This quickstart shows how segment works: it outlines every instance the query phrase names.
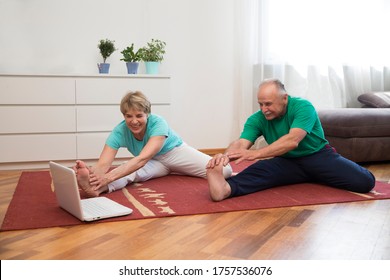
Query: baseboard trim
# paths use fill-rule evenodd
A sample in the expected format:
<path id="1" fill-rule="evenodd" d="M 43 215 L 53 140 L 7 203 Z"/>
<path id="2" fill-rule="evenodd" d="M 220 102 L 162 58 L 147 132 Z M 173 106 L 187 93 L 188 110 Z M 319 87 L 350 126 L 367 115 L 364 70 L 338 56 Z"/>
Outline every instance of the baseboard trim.
<path id="1" fill-rule="evenodd" d="M 224 153 L 226 149 L 227 148 L 216 148 L 212 149 L 199 149 L 199 151 L 200 151 L 211 156 L 212 156 L 219 153 Z"/>

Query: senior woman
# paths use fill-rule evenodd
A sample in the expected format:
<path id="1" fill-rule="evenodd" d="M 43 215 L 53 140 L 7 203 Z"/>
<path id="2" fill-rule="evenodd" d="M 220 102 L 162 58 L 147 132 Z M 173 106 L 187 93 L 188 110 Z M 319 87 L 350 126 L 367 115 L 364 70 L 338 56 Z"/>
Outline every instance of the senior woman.
<path id="1" fill-rule="evenodd" d="M 186 144 L 168 125 L 162 117 L 151 113 L 151 104 L 142 92 L 128 92 L 121 100 L 120 109 L 125 118 L 113 130 L 107 139 L 102 152 L 96 165 L 89 169 L 84 161 L 78 160 L 73 168 L 76 172 L 79 186 L 90 197 L 98 196 L 104 192 L 112 192 L 123 188 L 131 182 L 140 182 L 170 174 L 186 175 L 206 178 L 206 166 L 211 157 Z M 134 156 L 123 164 L 111 170 L 110 169 L 120 147 L 125 147 Z M 224 178 L 230 177 L 232 173 L 232 168 L 228 165 L 223 168 Z"/>

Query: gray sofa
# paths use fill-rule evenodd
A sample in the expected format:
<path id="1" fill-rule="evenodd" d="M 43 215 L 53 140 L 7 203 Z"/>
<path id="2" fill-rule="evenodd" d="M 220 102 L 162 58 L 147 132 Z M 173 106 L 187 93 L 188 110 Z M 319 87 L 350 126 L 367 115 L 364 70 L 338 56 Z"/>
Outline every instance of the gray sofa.
<path id="1" fill-rule="evenodd" d="M 358 162 L 386 161 L 390 160 L 390 108 L 343 108 L 339 109 L 322 110 L 318 112 L 319 117 L 321 122 L 327 139 L 334 148 L 343 156 L 353 161 Z"/>

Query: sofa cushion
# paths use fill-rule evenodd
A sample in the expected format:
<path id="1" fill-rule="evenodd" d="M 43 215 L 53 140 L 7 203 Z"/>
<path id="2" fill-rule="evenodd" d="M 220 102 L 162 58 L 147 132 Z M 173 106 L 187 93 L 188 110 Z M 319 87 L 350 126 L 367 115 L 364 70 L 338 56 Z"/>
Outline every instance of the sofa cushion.
<path id="1" fill-rule="evenodd" d="M 347 158 L 353 161 L 358 162 L 387 161 L 390 160 L 390 137 L 375 137 L 353 138 L 343 138 L 328 136 L 327 139 L 332 147 L 334 147 L 338 153 Z"/>
<path id="2" fill-rule="evenodd" d="M 326 136 L 332 136 L 344 138 L 359 137 L 386 137 L 390 136 L 390 109 L 384 108 L 341 108 L 339 109 L 334 109 L 322 110 L 318 112 L 324 131 Z"/>
<path id="3" fill-rule="evenodd" d="M 386 161 L 390 160 L 390 108 L 343 108 L 339 109 L 323 110 L 318 112 L 324 131 L 326 138 L 333 147 L 343 156 L 353 161 L 357 162 Z"/>
<path id="4" fill-rule="evenodd" d="M 373 92 L 369 93 L 366 93 L 362 94 L 358 97 L 358 101 L 365 105 L 369 107 L 382 108 L 390 108 L 390 92 Z"/>

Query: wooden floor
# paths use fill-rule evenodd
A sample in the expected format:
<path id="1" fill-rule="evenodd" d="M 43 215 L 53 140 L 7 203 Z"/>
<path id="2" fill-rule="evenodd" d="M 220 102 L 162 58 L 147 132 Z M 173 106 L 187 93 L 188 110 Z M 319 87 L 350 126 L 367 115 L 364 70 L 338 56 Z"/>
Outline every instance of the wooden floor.
<path id="1" fill-rule="evenodd" d="M 295 259 L 299 260 L 320 259 L 373 259 L 377 260 L 390 259 L 390 200 L 298 207 L 189 216 L 102 223 L 98 224 L 30 230 L 0 232 L 0 256 L 1 260 L 12 259 L 138 259 L 143 260 L 150 259 L 175 259 L 192 260 L 211 259 L 216 260 L 223 259 Z M 0 171 L 0 222 L 2 222 L 8 205 L 11 199 L 21 171 Z M 379 181 L 390 181 L 390 162 L 378 164 L 365 166 L 373 172 Z"/>

